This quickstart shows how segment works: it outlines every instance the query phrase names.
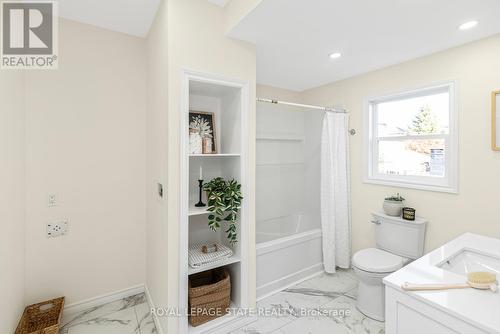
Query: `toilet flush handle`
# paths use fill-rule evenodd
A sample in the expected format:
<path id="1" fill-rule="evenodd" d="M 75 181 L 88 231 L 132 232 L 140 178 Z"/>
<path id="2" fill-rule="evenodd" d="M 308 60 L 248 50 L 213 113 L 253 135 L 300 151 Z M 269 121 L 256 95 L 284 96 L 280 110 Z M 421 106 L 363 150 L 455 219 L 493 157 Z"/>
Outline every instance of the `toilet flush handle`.
<path id="1" fill-rule="evenodd" d="M 378 225 L 379 225 L 382 223 L 378 220 L 371 220 L 371 223 Z"/>

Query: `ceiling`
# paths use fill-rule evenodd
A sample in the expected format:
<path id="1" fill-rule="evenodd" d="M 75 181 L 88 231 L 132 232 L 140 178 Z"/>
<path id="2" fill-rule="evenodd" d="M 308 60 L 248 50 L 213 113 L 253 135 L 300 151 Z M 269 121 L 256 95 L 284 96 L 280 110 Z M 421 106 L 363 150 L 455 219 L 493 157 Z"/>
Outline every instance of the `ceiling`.
<path id="1" fill-rule="evenodd" d="M 304 90 L 433 53 L 489 36 L 500 32 L 500 1 L 496 0 L 348 0 L 264 0 L 229 33 L 231 37 L 251 42 L 257 45 L 257 78 L 259 83 L 299 91 Z M 470 20 L 479 20 L 479 26 L 464 32 L 457 29 L 459 25 Z M 333 52 L 342 52 L 342 58 L 332 60 L 327 56 Z"/>
<path id="2" fill-rule="evenodd" d="M 59 16 L 68 19 L 96 26 L 103 28 L 128 34 L 141 37 L 146 37 L 161 0 L 63 0 L 59 2 Z"/>

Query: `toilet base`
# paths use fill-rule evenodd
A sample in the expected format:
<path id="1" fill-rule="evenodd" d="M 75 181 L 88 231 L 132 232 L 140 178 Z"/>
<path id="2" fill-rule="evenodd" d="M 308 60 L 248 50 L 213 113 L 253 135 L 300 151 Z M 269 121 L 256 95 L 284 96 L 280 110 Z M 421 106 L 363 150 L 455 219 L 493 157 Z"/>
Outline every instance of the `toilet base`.
<path id="1" fill-rule="evenodd" d="M 368 317 L 378 321 L 385 321 L 385 288 L 382 279 L 390 273 L 369 273 L 356 268 L 354 268 L 355 273 L 359 280 L 357 300 L 357 304 L 356 306 L 359 311 Z"/>

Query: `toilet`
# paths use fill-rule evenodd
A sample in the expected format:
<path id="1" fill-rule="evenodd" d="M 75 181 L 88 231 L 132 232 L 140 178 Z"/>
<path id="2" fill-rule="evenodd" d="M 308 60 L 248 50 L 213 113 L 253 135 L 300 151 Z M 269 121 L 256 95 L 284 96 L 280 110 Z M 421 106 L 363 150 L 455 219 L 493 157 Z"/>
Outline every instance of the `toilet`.
<path id="1" fill-rule="evenodd" d="M 358 310 L 368 317 L 380 321 L 385 321 L 385 290 L 383 282 L 384 277 L 400 269 L 411 261 L 420 257 L 423 255 L 426 225 L 426 221 L 419 217 L 412 221 L 405 220 L 399 217 L 394 217 L 379 213 L 372 213 L 373 218 L 371 222 L 375 227 L 376 248 L 369 248 L 361 250 L 355 253 L 352 258 L 352 263 L 354 271 L 359 281 L 357 300 L 357 306 Z"/>

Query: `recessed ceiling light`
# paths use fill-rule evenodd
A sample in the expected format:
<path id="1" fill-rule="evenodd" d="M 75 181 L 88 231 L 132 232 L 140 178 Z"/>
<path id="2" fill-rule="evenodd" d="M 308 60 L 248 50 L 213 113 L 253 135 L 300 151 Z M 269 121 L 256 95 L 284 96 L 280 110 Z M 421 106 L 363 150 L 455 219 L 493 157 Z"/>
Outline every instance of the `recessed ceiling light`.
<path id="1" fill-rule="evenodd" d="M 478 25 L 478 21 L 472 20 L 474 21 L 469 21 L 462 24 L 459 27 L 460 30 L 467 30 L 473 28 Z"/>
<path id="2" fill-rule="evenodd" d="M 333 53 L 332 52 L 329 56 L 330 59 L 337 59 L 341 57 L 341 53 L 337 52 Z"/>

